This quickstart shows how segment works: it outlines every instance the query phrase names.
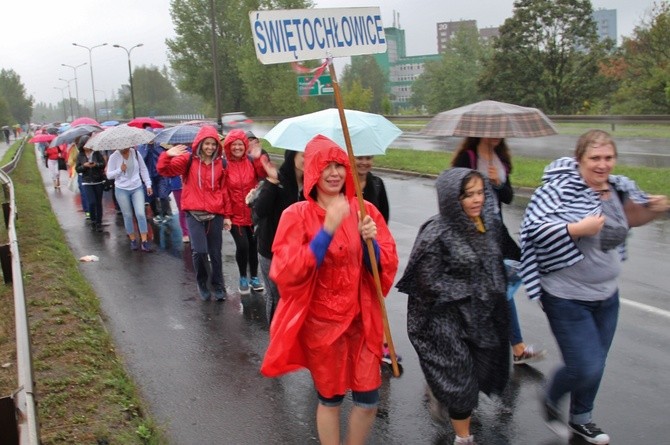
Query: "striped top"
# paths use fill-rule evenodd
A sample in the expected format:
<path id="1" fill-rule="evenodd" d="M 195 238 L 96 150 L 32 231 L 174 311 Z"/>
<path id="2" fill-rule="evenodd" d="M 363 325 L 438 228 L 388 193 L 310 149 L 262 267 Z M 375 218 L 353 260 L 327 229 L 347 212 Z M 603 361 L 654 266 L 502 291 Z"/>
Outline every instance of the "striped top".
<path id="1" fill-rule="evenodd" d="M 525 212 L 520 233 L 520 239 L 522 252 L 521 263 L 521 275 L 529 298 L 535 299 L 540 297 L 540 276 L 572 265 L 582 260 L 584 256 L 568 232 L 567 224 L 579 221 L 588 215 L 598 215 L 602 213 L 602 205 L 597 193 L 588 186 L 580 175 L 575 158 L 565 157 L 554 161 L 545 168 L 542 180 L 544 184 L 535 191 Z M 610 175 L 609 182 L 618 193 L 623 193 L 625 198 L 640 204 L 645 204 L 649 201 L 647 195 L 636 187 L 635 182 L 624 176 Z M 625 258 L 625 242 L 618 247 L 623 261 Z"/>

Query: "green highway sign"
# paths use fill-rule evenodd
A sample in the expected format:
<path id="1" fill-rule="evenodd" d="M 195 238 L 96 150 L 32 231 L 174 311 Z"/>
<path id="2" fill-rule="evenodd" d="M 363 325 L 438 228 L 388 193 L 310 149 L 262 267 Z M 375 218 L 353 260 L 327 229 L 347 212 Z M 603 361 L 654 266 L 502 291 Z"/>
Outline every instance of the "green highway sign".
<path id="1" fill-rule="evenodd" d="M 311 74 L 306 76 L 298 76 L 297 80 L 298 96 L 334 95 L 334 91 L 331 75 L 321 75 L 307 91 L 306 88 L 313 77 Z"/>

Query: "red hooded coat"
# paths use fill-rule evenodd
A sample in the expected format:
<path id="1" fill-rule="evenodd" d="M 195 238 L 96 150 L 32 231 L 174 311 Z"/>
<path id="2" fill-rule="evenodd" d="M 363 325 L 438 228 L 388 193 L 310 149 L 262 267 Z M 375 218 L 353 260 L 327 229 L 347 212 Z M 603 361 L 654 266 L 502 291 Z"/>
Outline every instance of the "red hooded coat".
<path id="1" fill-rule="evenodd" d="M 182 176 L 183 182 L 181 205 L 183 211 L 196 210 L 205 211 L 227 217 L 231 216 L 231 211 L 225 187 L 225 173 L 221 156 L 223 149 L 216 128 L 209 126 L 204 126 L 199 131 L 192 144 L 193 152 L 191 164 L 186 173 L 191 154 L 186 154 L 174 157 L 169 157 L 166 152 L 161 153 L 157 162 L 157 169 L 159 174 L 165 177 Z M 214 154 L 211 164 L 207 165 L 201 162 L 199 155 L 201 142 L 207 138 L 214 138 L 219 146 Z"/>
<path id="2" fill-rule="evenodd" d="M 229 132 L 225 138 L 224 143 L 224 150 L 227 161 L 227 182 L 226 186 L 229 200 L 231 204 L 231 219 L 233 225 L 242 226 L 250 226 L 253 224 L 252 220 L 251 209 L 245 202 L 246 197 L 251 190 L 256 187 L 260 179 L 265 178 L 267 174 L 261 162 L 260 158 L 252 161 L 249 159 L 248 152 L 249 145 L 248 140 L 244 131 L 239 129 L 234 129 Z M 233 158 L 231 151 L 231 145 L 235 140 L 240 140 L 244 143 L 245 149 L 243 156 L 239 159 Z"/>
<path id="3" fill-rule="evenodd" d="M 306 144 L 304 186 L 306 200 L 292 205 L 285 210 L 279 223 L 273 246 L 273 258 L 270 275 L 277 285 L 281 297 L 271 325 L 270 342 L 261 370 L 265 376 L 272 377 L 303 368 L 309 368 L 318 392 L 326 397 L 343 394 L 348 390 L 367 391 L 378 388 L 381 384 L 380 367 L 382 340 L 382 316 L 372 273 L 363 265 L 363 242 L 358 230 L 358 207 L 347 153 L 329 139 L 319 135 Z M 309 244 L 322 228 L 326 212 L 308 194 L 316 185 L 322 172 L 332 160 L 346 166 L 347 174 L 344 192 L 350 203 L 351 211 L 335 232 L 322 264 L 317 267 L 317 260 Z M 372 204 L 365 202 L 366 211 L 377 224 L 377 242 L 380 248 L 379 268 L 383 295 L 387 294 L 393 283 L 398 264 L 395 242 L 381 214 Z"/>

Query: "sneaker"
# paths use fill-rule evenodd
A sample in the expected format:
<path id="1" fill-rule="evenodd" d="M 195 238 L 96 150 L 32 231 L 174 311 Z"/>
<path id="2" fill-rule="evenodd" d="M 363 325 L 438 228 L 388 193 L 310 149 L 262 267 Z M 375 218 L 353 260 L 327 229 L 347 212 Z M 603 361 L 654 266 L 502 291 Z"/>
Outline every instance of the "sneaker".
<path id="1" fill-rule="evenodd" d="M 131 250 L 136 251 L 139 249 L 139 244 L 137 240 L 135 239 L 134 239 L 130 241 L 130 246 Z"/>
<path id="2" fill-rule="evenodd" d="M 85 212 L 85 216 L 86 220 L 90 220 L 91 218 L 90 212 Z"/>
<path id="3" fill-rule="evenodd" d="M 159 224 L 163 223 L 163 218 L 159 215 L 153 218 L 154 223 Z"/>
<path id="4" fill-rule="evenodd" d="M 225 290 L 223 289 L 218 289 L 220 290 L 215 290 L 214 295 L 216 301 L 218 302 L 222 302 L 226 300 L 227 299 L 227 295 Z"/>
<path id="5" fill-rule="evenodd" d="M 190 240 L 189 236 L 183 236 L 182 238 L 182 242 L 185 243 L 189 243 L 190 241 Z"/>
<path id="6" fill-rule="evenodd" d="M 576 434 L 580 436 L 589 443 L 601 445 L 610 444 L 610 437 L 606 434 L 592 422 L 585 424 L 575 424 L 569 421 L 568 425 L 570 429 Z"/>
<path id="7" fill-rule="evenodd" d="M 250 284 L 251 288 L 255 291 L 259 292 L 264 291 L 264 287 L 258 277 L 251 277 Z"/>
<path id="8" fill-rule="evenodd" d="M 546 357 L 547 351 L 543 349 L 538 351 L 534 351 L 533 346 L 529 344 L 525 349 L 521 355 L 513 355 L 513 365 L 519 365 L 531 363 L 543 360 Z"/>
<path id="9" fill-rule="evenodd" d="M 543 405 L 545 421 L 545 425 L 560 438 L 566 441 L 570 439 L 570 432 L 567 425 L 562 419 L 560 411 L 555 408 L 549 404 L 545 399 Z"/>
<path id="10" fill-rule="evenodd" d="M 475 445 L 474 439 L 472 435 L 466 436 L 468 437 L 463 437 L 456 435 L 454 441 L 454 445 Z"/>
<path id="11" fill-rule="evenodd" d="M 239 281 L 239 291 L 241 295 L 246 295 L 250 294 L 250 291 L 248 279 L 245 277 L 241 277 Z"/>
<path id="12" fill-rule="evenodd" d="M 143 241 L 141 244 L 141 250 L 144 252 L 152 252 L 153 250 L 150 245 L 148 241 Z"/>
<path id="13" fill-rule="evenodd" d="M 210 298 L 210 293 L 209 289 L 205 286 L 206 287 L 200 287 L 202 286 L 198 285 L 198 290 L 200 297 L 203 301 L 208 301 Z"/>

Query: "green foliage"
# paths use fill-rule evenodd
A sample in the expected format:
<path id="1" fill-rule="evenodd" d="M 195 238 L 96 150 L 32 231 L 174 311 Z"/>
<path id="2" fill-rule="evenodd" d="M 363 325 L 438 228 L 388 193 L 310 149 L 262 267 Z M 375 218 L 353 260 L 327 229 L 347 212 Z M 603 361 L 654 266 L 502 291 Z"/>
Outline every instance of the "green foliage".
<path id="1" fill-rule="evenodd" d="M 491 47 L 479 35 L 478 30 L 474 27 L 460 27 L 449 44 L 440 62 L 426 62 L 424 73 L 414 82 L 412 88 L 413 93 L 411 101 L 413 105 L 419 107 L 425 106 L 429 113 L 436 113 L 482 100 L 485 96 L 480 93 L 477 85 L 477 81 L 483 71 L 486 61 L 491 57 Z"/>
<path id="2" fill-rule="evenodd" d="M 373 91 L 368 88 L 364 88 L 358 80 L 355 80 L 347 91 L 342 93 L 344 106 L 344 108 L 362 111 L 370 111 L 373 99 Z"/>
<path id="3" fill-rule="evenodd" d="M 10 113 L 13 118 L 15 123 L 28 124 L 32 114 L 33 100 L 32 96 L 27 96 L 25 87 L 21 82 L 20 76 L 12 70 L 1 69 L 0 72 L 0 98 L 4 98 L 8 107 Z"/>
<path id="4" fill-rule="evenodd" d="M 585 101 L 603 94 L 604 79 L 600 74 L 598 62 L 603 58 L 612 43 L 598 43 L 595 23 L 592 18 L 592 8 L 590 0 L 517 0 L 514 4 L 514 13 L 500 28 L 500 35 L 494 44 L 494 53 L 479 83 L 482 93 L 492 99 L 540 108 L 548 114 L 574 114 L 582 108 Z"/>
<path id="5" fill-rule="evenodd" d="M 357 82 L 363 90 L 370 91 L 372 95 L 367 109 L 355 108 L 361 111 L 381 113 L 383 109 L 383 103 L 386 96 L 386 82 L 387 76 L 380 67 L 373 56 L 369 55 L 366 55 L 352 58 L 352 64 L 345 66 L 341 79 L 341 86 L 343 93 L 347 92 L 349 97 Z"/>
<path id="6" fill-rule="evenodd" d="M 153 116 L 163 114 L 172 114 L 176 112 L 177 104 L 176 100 L 177 96 L 177 91 L 166 75 L 160 72 L 158 68 L 154 66 L 150 67 L 141 66 L 137 67 L 133 70 L 133 87 L 135 99 L 136 116 Z M 129 85 L 124 85 L 118 92 L 121 105 L 125 111 L 126 117 L 132 117 L 132 110 L 131 97 Z"/>
<path id="7" fill-rule="evenodd" d="M 8 105 L 7 101 L 4 97 L 0 96 L 0 126 L 9 125 L 13 124 L 15 121 L 12 115 Z"/>
<path id="8" fill-rule="evenodd" d="M 670 114 L 670 5 L 667 1 L 655 5 L 646 20 L 640 25 L 636 27 L 632 38 L 625 38 L 623 44 L 623 67 L 621 75 L 622 79 L 620 88 L 615 94 L 611 113 L 618 114 Z"/>
<path id="9" fill-rule="evenodd" d="M 252 115 L 284 113 L 290 114 L 306 112 L 317 106 L 318 101 L 309 100 L 304 102 L 298 97 L 295 76 L 286 65 L 265 66 L 256 60 L 248 15 L 249 11 L 263 9 L 294 9 L 310 7 L 310 2 L 297 0 L 239 0 L 235 2 L 214 0 L 214 16 L 216 32 L 216 63 L 219 73 L 220 97 L 222 112 L 235 111 L 245 111 Z M 210 2 L 197 0 L 172 0 L 170 4 L 171 14 L 175 29 L 175 37 L 166 41 L 169 51 L 168 57 L 178 80 L 177 87 L 182 91 L 203 97 L 207 108 L 207 114 L 214 115 L 215 106 L 211 30 L 210 21 Z"/>

